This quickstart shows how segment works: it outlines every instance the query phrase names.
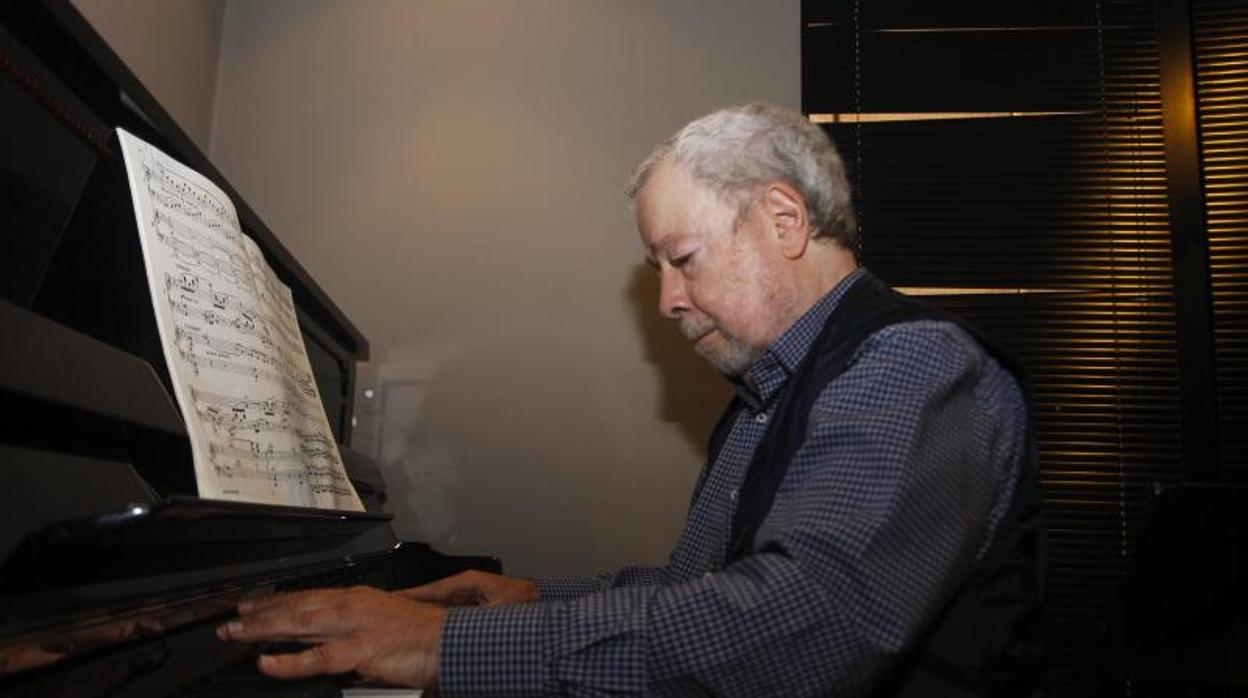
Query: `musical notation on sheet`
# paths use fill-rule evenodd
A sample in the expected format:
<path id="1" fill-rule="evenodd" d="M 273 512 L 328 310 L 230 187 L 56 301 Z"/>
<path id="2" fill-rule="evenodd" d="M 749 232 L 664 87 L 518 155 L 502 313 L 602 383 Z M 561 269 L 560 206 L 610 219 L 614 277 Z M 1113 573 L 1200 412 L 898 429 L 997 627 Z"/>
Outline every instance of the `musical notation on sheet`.
<path id="1" fill-rule="evenodd" d="M 298 326 L 290 291 L 275 275 L 256 244 L 241 231 L 233 204 L 217 186 L 133 135 L 118 129 L 127 169 L 157 323 L 174 388 L 190 436 L 200 497 L 356 510 L 363 508 L 348 479 L 322 406 Z"/>

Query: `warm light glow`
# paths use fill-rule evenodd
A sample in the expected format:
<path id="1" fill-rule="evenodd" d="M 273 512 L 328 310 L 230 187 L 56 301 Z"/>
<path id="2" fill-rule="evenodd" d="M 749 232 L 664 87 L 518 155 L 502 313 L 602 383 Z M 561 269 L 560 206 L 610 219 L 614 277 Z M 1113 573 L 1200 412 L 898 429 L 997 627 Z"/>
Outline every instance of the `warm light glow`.
<path id="1" fill-rule="evenodd" d="M 818 113 L 809 115 L 810 122 L 818 124 L 833 123 L 909 122 L 918 121 L 949 120 L 1014 118 L 1077 115 L 1090 114 L 1090 111 L 1063 111 L 1029 112 L 1009 111 L 1011 112 L 930 112 L 908 113 Z"/>

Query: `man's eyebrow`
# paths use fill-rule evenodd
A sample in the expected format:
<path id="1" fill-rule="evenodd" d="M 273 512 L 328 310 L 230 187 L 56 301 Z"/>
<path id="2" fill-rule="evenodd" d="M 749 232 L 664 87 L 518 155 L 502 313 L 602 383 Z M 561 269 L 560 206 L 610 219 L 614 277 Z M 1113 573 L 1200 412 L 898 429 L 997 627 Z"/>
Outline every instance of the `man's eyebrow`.
<path id="1" fill-rule="evenodd" d="M 689 236 L 684 234 L 673 234 L 665 237 L 651 244 L 647 256 L 653 258 L 660 254 L 671 255 L 674 248 L 678 246 Z"/>
<path id="2" fill-rule="evenodd" d="M 686 233 L 675 233 L 663 237 L 647 245 L 645 264 L 655 268 L 660 268 L 659 258 L 671 258 L 675 250 L 692 236 Z"/>

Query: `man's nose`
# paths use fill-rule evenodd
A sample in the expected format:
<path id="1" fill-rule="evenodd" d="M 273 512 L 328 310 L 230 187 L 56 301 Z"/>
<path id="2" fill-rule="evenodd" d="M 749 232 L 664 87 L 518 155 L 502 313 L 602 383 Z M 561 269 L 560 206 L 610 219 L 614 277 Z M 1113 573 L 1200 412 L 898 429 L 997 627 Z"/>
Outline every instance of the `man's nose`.
<path id="1" fill-rule="evenodd" d="M 662 315 L 670 319 L 679 319 L 688 308 L 689 304 L 684 285 L 684 281 L 676 270 L 669 268 L 660 271 L 659 311 Z"/>

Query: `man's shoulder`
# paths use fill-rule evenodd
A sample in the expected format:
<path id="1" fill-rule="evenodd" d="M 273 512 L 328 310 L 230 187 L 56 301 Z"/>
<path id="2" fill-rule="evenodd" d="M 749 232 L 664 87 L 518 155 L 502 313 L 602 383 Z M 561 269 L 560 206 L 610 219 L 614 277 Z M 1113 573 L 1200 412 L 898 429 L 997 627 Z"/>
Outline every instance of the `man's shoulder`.
<path id="1" fill-rule="evenodd" d="M 912 369 L 928 372 L 941 369 L 978 372 L 992 360 L 987 350 L 968 330 L 951 320 L 934 318 L 923 318 L 886 325 L 869 334 L 858 347 L 853 359 L 854 364 L 866 361 L 899 370 Z"/>
<path id="2" fill-rule="evenodd" d="M 819 412 L 837 406 L 842 408 L 892 402 L 899 404 L 920 394 L 947 387 L 970 391 L 983 408 L 990 409 L 1006 405 L 1022 404 L 1022 392 L 1017 378 L 968 330 L 953 320 L 924 318 L 887 325 L 872 332 L 858 346 L 845 371 L 824 387 L 812 406 Z"/>

